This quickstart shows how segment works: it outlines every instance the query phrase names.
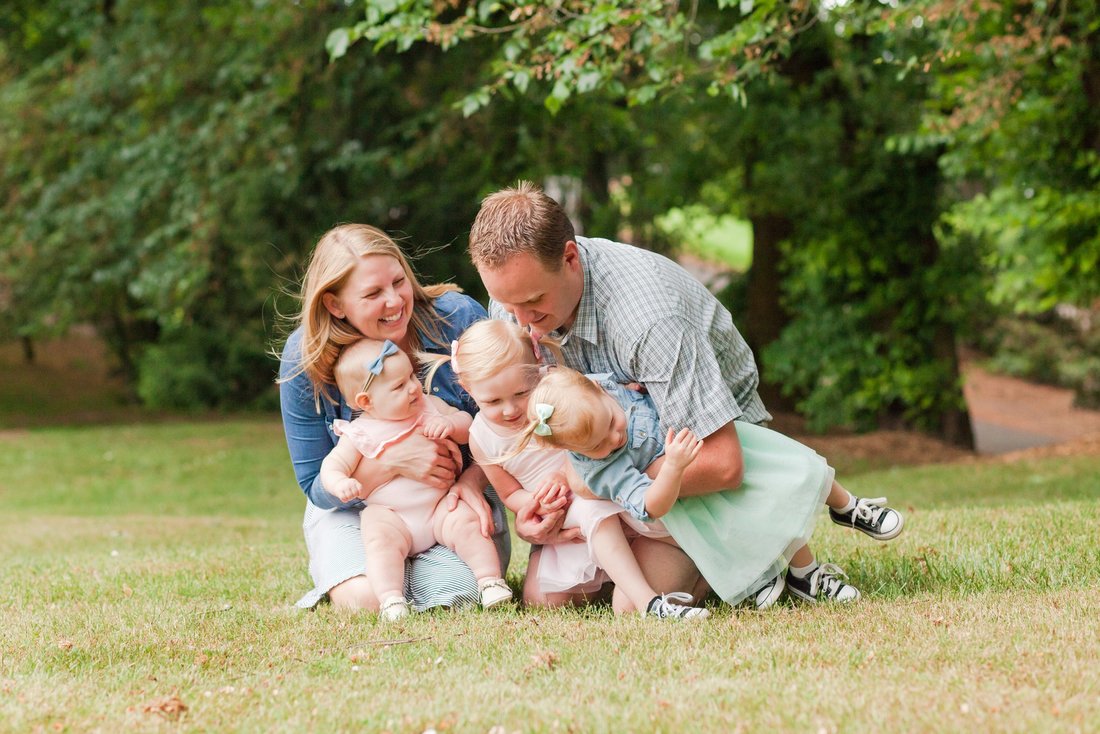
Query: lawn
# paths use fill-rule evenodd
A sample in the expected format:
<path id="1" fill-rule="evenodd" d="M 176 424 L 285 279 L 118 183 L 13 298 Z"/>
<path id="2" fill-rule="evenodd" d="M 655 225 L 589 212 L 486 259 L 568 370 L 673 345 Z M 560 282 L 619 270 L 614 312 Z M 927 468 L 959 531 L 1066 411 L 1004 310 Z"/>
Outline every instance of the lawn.
<path id="1" fill-rule="evenodd" d="M 0 536 L 3 540 L 0 652 L 0 731 L 391 731 L 395 732 L 630 731 L 1097 731 L 1100 727 L 1100 585 L 1100 461 L 1097 457 L 883 469 L 843 478 L 856 493 L 887 496 L 909 517 L 907 533 L 885 546 L 822 521 L 814 538 L 820 555 L 845 567 L 866 598 L 850 607 L 784 605 L 763 613 L 717 608 L 713 619 L 694 625 L 611 615 L 609 609 L 435 613 L 385 627 L 370 614 L 296 611 L 290 604 L 309 585 L 299 525 L 302 500 L 293 483 L 277 420 L 258 419 L 0 431 Z M 519 583 L 526 554 L 517 542 L 509 580 Z"/>

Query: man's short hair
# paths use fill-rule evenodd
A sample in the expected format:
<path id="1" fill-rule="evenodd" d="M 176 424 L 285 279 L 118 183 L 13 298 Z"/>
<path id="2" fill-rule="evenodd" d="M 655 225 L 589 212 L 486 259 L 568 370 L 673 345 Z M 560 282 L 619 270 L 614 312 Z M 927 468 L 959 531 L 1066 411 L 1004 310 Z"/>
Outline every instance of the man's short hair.
<path id="1" fill-rule="evenodd" d="M 501 190 L 485 198 L 471 228 L 468 251 L 474 267 L 493 269 L 501 267 L 516 254 L 527 253 L 537 258 L 545 268 L 555 272 L 560 269 L 566 243 L 576 238 L 572 223 L 558 202 L 548 196 L 536 185 L 527 181 L 519 181 L 514 187 Z"/>

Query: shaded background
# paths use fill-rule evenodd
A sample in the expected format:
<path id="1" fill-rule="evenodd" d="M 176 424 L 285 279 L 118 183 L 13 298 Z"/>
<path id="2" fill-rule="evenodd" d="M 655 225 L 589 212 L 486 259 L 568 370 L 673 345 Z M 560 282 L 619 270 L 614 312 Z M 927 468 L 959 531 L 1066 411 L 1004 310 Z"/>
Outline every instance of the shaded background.
<path id="1" fill-rule="evenodd" d="M 272 351 L 281 345 L 306 257 L 319 235 L 338 221 L 369 221 L 401 238 L 425 281 L 454 280 L 480 299 L 484 294 L 463 250 L 480 197 L 521 177 L 539 181 L 567 201 L 584 231 L 679 255 L 715 286 L 759 356 L 769 405 L 800 411 L 812 429 L 914 427 L 966 447 L 973 439 L 960 381 L 960 355 L 976 355 L 994 369 L 1071 388 L 1083 407 L 1100 403 L 1100 276 L 1100 27 L 1096 3 L 931 2 L 725 3 L 691 9 L 664 2 L 397 3 L 229 2 L 206 8 L 156 1 L 17 2 L 0 8 L 0 334 L 32 366 L 76 326 L 105 346 L 100 360 L 116 375 L 114 401 L 160 409 L 270 409 L 274 404 Z M 47 397 L 8 383 L 13 415 L 79 406 L 84 385 L 59 386 Z"/>

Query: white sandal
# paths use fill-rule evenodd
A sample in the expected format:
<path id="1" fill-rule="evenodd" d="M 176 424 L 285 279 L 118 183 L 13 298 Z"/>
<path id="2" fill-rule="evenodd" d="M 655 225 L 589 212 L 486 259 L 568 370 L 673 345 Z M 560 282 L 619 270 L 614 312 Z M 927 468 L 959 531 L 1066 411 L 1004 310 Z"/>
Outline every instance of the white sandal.
<path id="1" fill-rule="evenodd" d="M 380 607 L 379 616 L 382 621 L 389 622 L 395 622 L 409 615 L 410 608 L 408 602 L 402 597 L 392 596 L 383 601 Z"/>
<path id="2" fill-rule="evenodd" d="M 481 606 L 486 609 L 491 608 L 508 601 L 513 598 L 513 593 L 511 589 L 503 579 L 498 578 L 479 584 L 480 590 L 480 598 Z"/>

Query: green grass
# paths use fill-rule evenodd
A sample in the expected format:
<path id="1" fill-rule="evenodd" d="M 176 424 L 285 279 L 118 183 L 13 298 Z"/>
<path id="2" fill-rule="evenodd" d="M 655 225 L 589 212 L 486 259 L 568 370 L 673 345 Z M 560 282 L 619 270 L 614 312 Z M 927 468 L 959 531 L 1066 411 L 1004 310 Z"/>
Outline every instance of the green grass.
<path id="1" fill-rule="evenodd" d="M 753 237 L 751 223 L 728 215 L 717 216 L 700 204 L 686 207 L 672 209 L 656 219 L 658 228 L 680 246 L 681 251 L 712 262 L 719 263 L 739 272 L 746 272 L 751 265 Z"/>
<path id="2" fill-rule="evenodd" d="M 852 608 L 785 606 L 760 614 L 721 608 L 704 624 L 679 624 L 612 615 L 608 609 L 421 614 L 398 626 L 382 626 L 369 614 L 341 613 L 327 606 L 302 614 L 289 606 L 309 585 L 299 525 L 302 506 L 276 422 L 257 420 L 114 427 L 40 429 L 0 434 L 0 590 L 0 731 L 491 731 L 813 731 L 1094 731 L 1100 728 L 1100 552 L 1100 461 L 1095 457 L 889 469 L 843 478 L 856 493 L 885 494 L 907 514 L 908 531 L 891 544 L 878 544 L 821 520 L 814 538 L 820 556 L 844 566 L 866 597 Z M 526 554 L 516 549 L 509 578 L 520 579 Z"/>

